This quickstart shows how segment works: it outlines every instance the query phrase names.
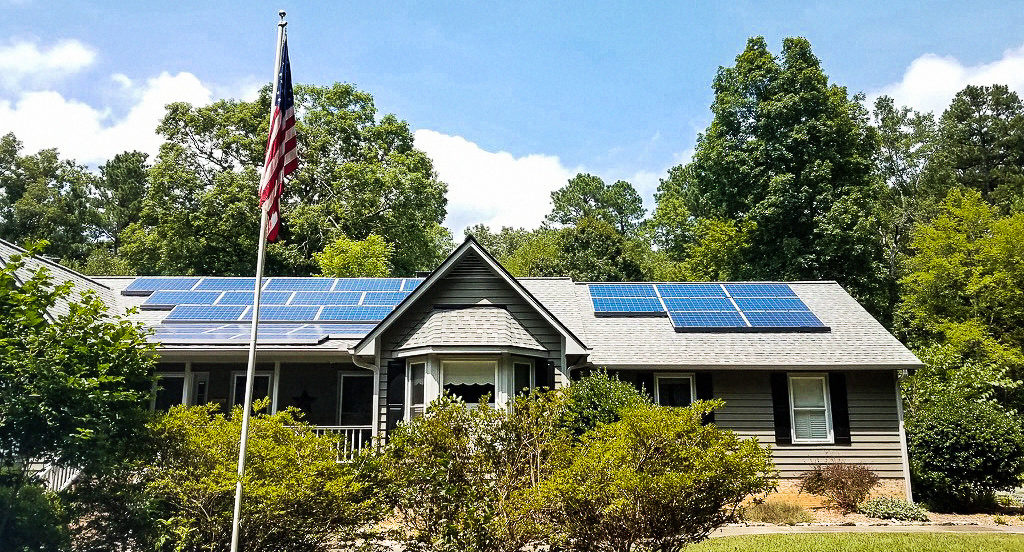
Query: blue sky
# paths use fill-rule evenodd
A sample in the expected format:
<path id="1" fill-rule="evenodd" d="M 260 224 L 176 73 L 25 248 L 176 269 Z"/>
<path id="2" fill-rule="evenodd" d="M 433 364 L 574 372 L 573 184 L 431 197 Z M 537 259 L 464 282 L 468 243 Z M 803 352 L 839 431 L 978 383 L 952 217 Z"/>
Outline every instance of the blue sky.
<path id="1" fill-rule="evenodd" d="M 271 76 L 276 10 L 288 10 L 293 73 L 297 82 L 351 82 L 374 95 L 381 112 L 395 112 L 417 131 L 417 144 L 434 157 L 440 176 L 451 184 L 449 225 L 458 234 L 470 223 L 536 225 L 546 211 L 549 192 L 578 170 L 633 181 L 649 199 L 666 168 L 688 159 L 698 133 L 709 123 L 710 83 L 719 65 L 730 64 L 751 35 L 764 35 L 775 52 L 785 36 L 807 36 L 833 81 L 870 96 L 885 92 L 921 109 L 938 109 L 965 83 L 999 81 L 1024 91 L 1024 4 L 1003 2 L 940 3 L 864 2 L 858 4 L 758 2 L 648 2 L 515 2 L 496 7 L 481 3 L 204 2 L 195 4 L 0 1 L 0 132 L 14 130 L 30 149 L 53 145 L 92 165 L 125 147 L 155 148 L 152 127 L 163 103 L 181 98 L 198 103 L 224 97 L 245 97 Z"/>

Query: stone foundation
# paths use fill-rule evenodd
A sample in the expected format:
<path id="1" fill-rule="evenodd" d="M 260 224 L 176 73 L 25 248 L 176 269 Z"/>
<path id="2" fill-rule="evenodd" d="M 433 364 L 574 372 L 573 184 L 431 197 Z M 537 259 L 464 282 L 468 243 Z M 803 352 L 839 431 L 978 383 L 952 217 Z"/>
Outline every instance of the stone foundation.
<path id="1" fill-rule="evenodd" d="M 793 503 L 805 508 L 816 508 L 824 506 L 823 497 L 799 492 L 799 480 L 792 478 L 779 479 L 777 492 L 768 495 L 766 500 Z M 905 492 L 905 483 L 903 478 L 885 478 L 880 480 L 879 484 L 868 497 L 872 498 L 882 496 L 891 496 L 906 499 Z"/>

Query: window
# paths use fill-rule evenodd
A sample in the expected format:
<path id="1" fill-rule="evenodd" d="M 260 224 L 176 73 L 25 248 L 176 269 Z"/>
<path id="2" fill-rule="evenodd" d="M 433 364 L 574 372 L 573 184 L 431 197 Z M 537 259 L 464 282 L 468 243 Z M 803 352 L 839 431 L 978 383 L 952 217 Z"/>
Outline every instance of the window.
<path id="1" fill-rule="evenodd" d="M 531 362 L 521 361 L 513 362 L 513 390 L 515 395 L 528 395 L 535 385 L 533 365 Z"/>
<path id="2" fill-rule="evenodd" d="M 788 375 L 792 426 L 793 443 L 833 443 L 833 432 L 829 400 L 829 390 L 826 375 L 815 374 L 811 375 Z"/>
<path id="3" fill-rule="evenodd" d="M 373 388 L 373 376 L 366 374 L 352 374 L 342 373 L 340 377 L 339 425 L 371 426 L 372 420 Z"/>
<path id="4" fill-rule="evenodd" d="M 409 400 L 409 419 L 423 415 L 425 404 L 425 379 L 426 363 L 423 362 L 409 363 L 409 388 L 408 392 Z"/>
<path id="5" fill-rule="evenodd" d="M 185 399 L 184 395 L 185 385 L 185 374 L 157 374 L 155 399 L 153 405 L 154 409 L 160 411 L 166 411 L 174 406 L 183 404 Z"/>
<path id="6" fill-rule="evenodd" d="M 655 374 L 655 388 L 654 393 L 656 403 L 662 406 L 677 407 L 685 407 L 690 405 L 694 401 L 695 395 L 695 384 L 693 374 Z"/>
<path id="7" fill-rule="evenodd" d="M 189 398 L 189 403 L 193 405 L 205 405 L 209 400 L 209 373 L 199 373 L 193 372 L 192 377 L 191 394 Z"/>
<path id="8" fill-rule="evenodd" d="M 253 392 L 252 399 L 254 403 L 258 400 L 269 396 L 272 388 L 272 373 L 268 372 L 256 372 L 253 385 Z M 233 373 L 233 379 L 232 406 L 243 405 L 246 389 L 246 373 Z M 266 412 L 269 410 L 269 406 L 259 412 Z"/>
<path id="9" fill-rule="evenodd" d="M 488 401 L 490 405 L 495 405 L 495 384 L 498 361 L 464 360 L 457 361 L 442 361 L 442 390 L 460 398 L 469 405 L 474 405 L 479 403 L 483 397 L 488 396 Z"/>

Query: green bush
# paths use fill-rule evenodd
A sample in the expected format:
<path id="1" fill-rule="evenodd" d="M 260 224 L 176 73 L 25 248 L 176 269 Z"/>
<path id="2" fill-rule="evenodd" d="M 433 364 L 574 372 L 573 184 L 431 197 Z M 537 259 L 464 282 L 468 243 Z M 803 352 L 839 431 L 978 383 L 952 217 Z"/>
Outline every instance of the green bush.
<path id="1" fill-rule="evenodd" d="M 69 540 L 66 528 L 67 522 L 60 502 L 55 495 L 43 490 L 42 486 L 37 484 L 21 485 L 10 485 L 8 474 L 0 474 L 0 512 L 4 512 L 6 517 L 0 520 L 6 526 L 0 533 L 0 550 L 7 552 L 54 552 L 66 550 Z"/>
<path id="2" fill-rule="evenodd" d="M 618 421 L 621 410 L 634 408 L 650 404 L 649 398 L 630 384 L 610 376 L 604 371 L 597 371 L 574 382 L 563 390 L 564 402 L 560 424 L 573 435 L 579 436 L 601 425 Z"/>
<path id="3" fill-rule="evenodd" d="M 759 445 L 756 439 L 742 439 L 729 431 L 702 424 L 702 417 L 723 403 L 699 401 L 684 410 L 647 405 L 623 410 L 619 421 L 601 426 L 584 435 L 580 443 L 566 455 L 554 458 L 554 472 L 538 487 L 538 502 L 544 504 L 551 523 L 552 544 L 568 550 L 632 550 L 639 546 L 662 551 L 675 551 L 704 538 L 714 529 L 731 518 L 737 505 L 747 496 L 775 489 L 774 470 L 769 449 Z"/>
<path id="4" fill-rule="evenodd" d="M 1017 418 L 991 403 L 949 399 L 930 403 L 917 408 L 906 424 L 911 472 L 916 492 L 935 510 L 942 511 L 973 508 L 992 503 L 993 493 L 998 490 L 1007 490 L 1020 484 L 1024 468 L 1024 429 Z"/>
<path id="5" fill-rule="evenodd" d="M 820 464 L 800 476 L 800 492 L 806 492 L 824 497 L 827 504 L 838 508 L 844 512 L 851 512 L 856 511 L 858 505 L 866 499 L 871 490 L 879 484 L 879 477 L 871 470 L 864 465 L 840 463 Z"/>
<path id="6" fill-rule="evenodd" d="M 927 511 L 921 506 L 899 498 L 883 496 L 866 501 L 858 506 L 858 511 L 871 518 L 904 521 L 929 521 Z"/>
<path id="7" fill-rule="evenodd" d="M 807 510 L 797 504 L 775 501 L 766 501 L 764 502 L 757 502 L 741 507 L 738 512 L 739 518 L 746 522 L 765 523 L 780 525 L 794 525 L 800 523 L 810 523 L 814 519 Z"/>

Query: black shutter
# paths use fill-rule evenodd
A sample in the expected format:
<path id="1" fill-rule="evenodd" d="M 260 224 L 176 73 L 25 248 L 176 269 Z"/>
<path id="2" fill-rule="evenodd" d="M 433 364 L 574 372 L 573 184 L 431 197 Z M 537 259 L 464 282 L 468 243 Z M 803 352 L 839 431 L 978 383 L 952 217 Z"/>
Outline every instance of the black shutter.
<path id="1" fill-rule="evenodd" d="M 552 361 L 544 359 L 536 359 L 535 364 L 535 388 L 542 388 L 553 389 L 554 387 L 555 373 L 555 363 Z"/>
<path id="2" fill-rule="evenodd" d="M 406 371 L 405 362 L 400 360 L 392 360 L 387 362 L 387 407 L 386 428 L 388 432 L 397 427 L 398 423 L 404 419 L 405 402 L 406 380 Z"/>
<path id="3" fill-rule="evenodd" d="M 843 373 L 829 373 L 829 380 L 830 400 L 834 439 L 835 445 L 851 445 L 851 438 L 848 405 L 848 397 L 846 381 L 846 375 Z"/>
<path id="4" fill-rule="evenodd" d="M 636 385 L 637 389 L 646 394 L 650 400 L 654 400 L 654 376 L 653 372 L 638 372 L 636 375 Z"/>
<path id="5" fill-rule="evenodd" d="M 788 381 L 787 374 L 782 372 L 770 373 L 771 388 L 773 405 L 773 414 L 776 444 L 788 445 L 792 443 Z"/>
<path id="6" fill-rule="evenodd" d="M 713 397 L 712 373 L 708 372 L 696 372 L 695 376 L 696 400 L 711 400 Z M 711 412 L 704 416 L 702 420 L 704 424 L 714 423 L 714 412 Z"/>

